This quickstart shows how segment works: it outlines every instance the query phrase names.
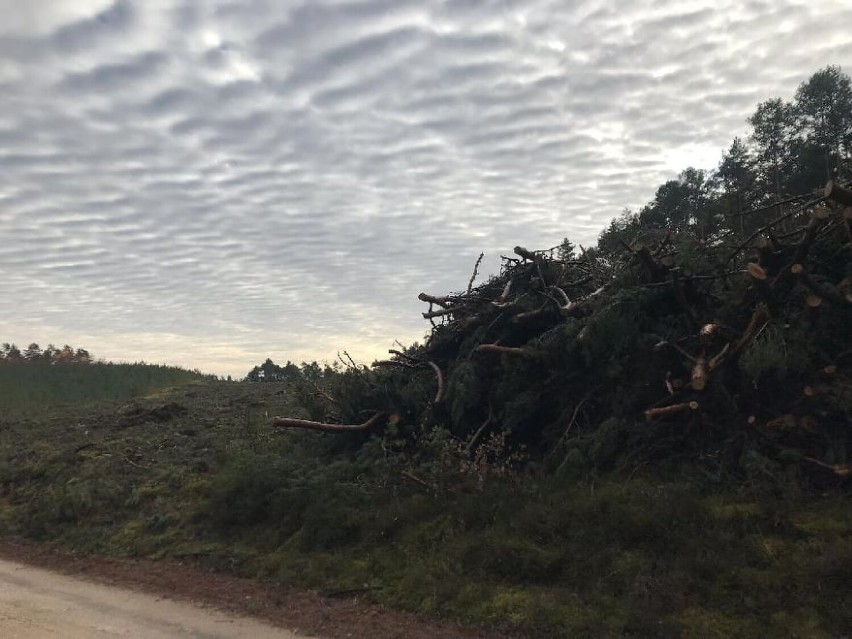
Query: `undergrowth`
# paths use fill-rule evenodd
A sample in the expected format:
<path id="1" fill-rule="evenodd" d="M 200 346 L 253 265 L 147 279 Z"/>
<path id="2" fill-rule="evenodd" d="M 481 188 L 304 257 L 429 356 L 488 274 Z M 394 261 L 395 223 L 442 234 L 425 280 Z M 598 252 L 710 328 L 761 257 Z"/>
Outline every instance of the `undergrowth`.
<path id="1" fill-rule="evenodd" d="M 0 428 L 0 534 L 54 542 L 79 551 L 196 561 L 208 567 L 326 592 L 350 591 L 391 606 L 535 637 L 691 637 L 840 636 L 852 626 L 849 576 L 852 572 L 852 504 L 843 492 L 811 493 L 780 474 L 709 481 L 701 460 L 682 460 L 678 467 L 652 469 L 642 464 L 617 465 L 607 470 L 553 473 L 533 466 L 522 471 L 500 454 L 500 438 L 491 438 L 476 457 L 467 456 L 462 442 L 436 433 L 419 446 L 429 454 L 415 457 L 391 439 L 372 439 L 348 452 L 339 452 L 340 439 L 315 433 L 277 431 L 268 426 L 268 415 L 293 409 L 288 385 L 208 383 L 137 401 L 142 408 L 172 402 L 187 408 L 163 420 L 141 409 L 130 422 L 110 404 L 102 410 L 45 410 L 24 420 L 5 420 Z"/>

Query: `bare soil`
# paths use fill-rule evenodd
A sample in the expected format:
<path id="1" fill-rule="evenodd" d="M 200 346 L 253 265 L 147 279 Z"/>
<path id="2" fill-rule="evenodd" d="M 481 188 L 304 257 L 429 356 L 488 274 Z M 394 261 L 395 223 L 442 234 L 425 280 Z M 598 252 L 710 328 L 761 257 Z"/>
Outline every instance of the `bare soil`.
<path id="1" fill-rule="evenodd" d="M 187 601 L 208 606 L 235 615 L 252 617 L 302 634 L 331 639 L 431 639 L 435 638 L 482 639 L 498 639 L 505 636 L 494 631 L 466 627 L 453 623 L 390 610 L 382 606 L 365 601 L 356 595 L 342 598 L 332 598 L 258 581 L 210 571 L 193 564 L 141 559 L 120 559 L 70 553 L 49 545 L 9 539 L 0 541 L 0 558 L 86 579 L 94 582 L 127 588 L 179 601 Z"/>

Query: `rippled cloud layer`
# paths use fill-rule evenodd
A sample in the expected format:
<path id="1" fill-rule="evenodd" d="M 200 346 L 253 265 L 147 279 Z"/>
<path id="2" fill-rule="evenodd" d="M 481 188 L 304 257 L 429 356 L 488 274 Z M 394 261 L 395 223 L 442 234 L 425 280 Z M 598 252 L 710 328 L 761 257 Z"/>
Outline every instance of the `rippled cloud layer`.
<path id="1" fill-rule="evenodd" d="M 778 95 L 789 97 L 799 83 L 825 64 L 852 66 L 852 8 L 844 1 L 561 2 L 556 0 L 226 0 L 203 2 L 195 0 L 0 0 L 0 341 L 69 342 L 107 358 L 173 362 L 222 374 L 242 375 L 260 359 L 324 359 L 343 349 L 368 362 L 398 339 L 410 342 L 426 333 L 416 296 L 420 290 L 443 292 L 464 287 L 480 250 L 488 273 L 514 244 L 546 248 L 569 236 L 576 243 L 592 243 L 611 216 L 649 200 L 658 184 L 690 164 L 710 169 L 759 101 Z"/>

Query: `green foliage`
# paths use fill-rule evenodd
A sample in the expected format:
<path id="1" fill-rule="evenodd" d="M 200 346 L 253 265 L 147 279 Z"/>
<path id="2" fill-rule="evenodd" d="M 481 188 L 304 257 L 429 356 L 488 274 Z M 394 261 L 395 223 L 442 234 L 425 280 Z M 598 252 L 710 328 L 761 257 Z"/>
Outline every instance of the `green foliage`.
<path id="1" fill-rule="evenodd" d="M 807 336 L 803 332 L 801 326 L 784 328 L 772 323 L 767 326 L 748 346 L 739 362 L 742 369 L 753 383 L 757 386 L 763 376 L 771 374 L 782 380 L 792 371 L 801 371 L 806 369 L 809 361 L 809 353 Z"/>

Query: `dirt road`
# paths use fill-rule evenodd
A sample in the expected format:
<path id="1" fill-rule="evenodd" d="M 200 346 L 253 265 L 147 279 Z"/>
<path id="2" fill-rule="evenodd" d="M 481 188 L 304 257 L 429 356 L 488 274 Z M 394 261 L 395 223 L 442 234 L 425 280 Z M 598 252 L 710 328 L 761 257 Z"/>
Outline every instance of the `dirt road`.
<path id="1" fill-rule="evenodd" d="M 250 638 L 255 639 L 291 639 L 304 636 L 250 619 L 231 616 L 212 609 L 174 601 L 115 587 L 98 584 L 0 559 L 0 637 L 11 639 L 40 639 L 44 638 L 79 639 L 118 637 L 136 637 L 148 639 L 161 639 L 179 637 L 194 637 L 208 639 Z"/>

